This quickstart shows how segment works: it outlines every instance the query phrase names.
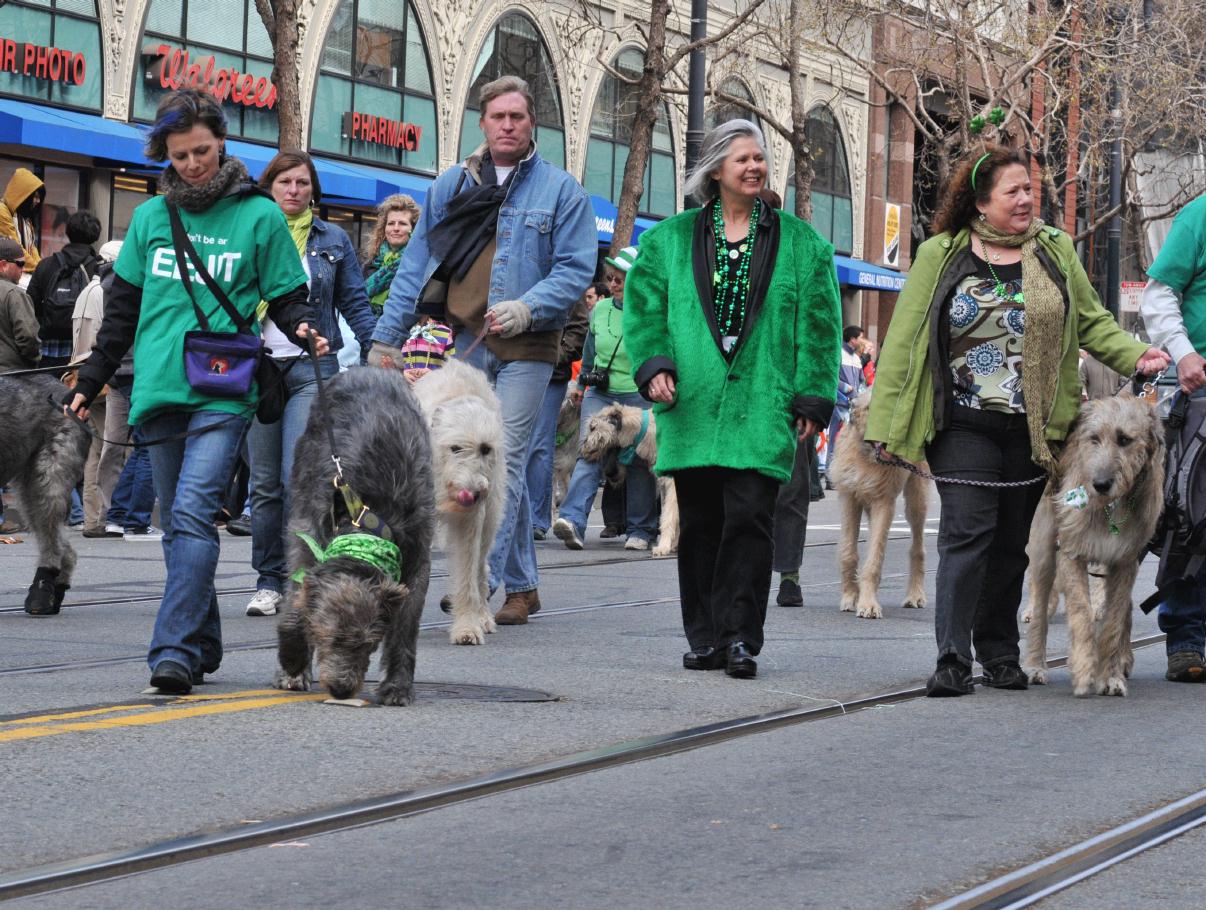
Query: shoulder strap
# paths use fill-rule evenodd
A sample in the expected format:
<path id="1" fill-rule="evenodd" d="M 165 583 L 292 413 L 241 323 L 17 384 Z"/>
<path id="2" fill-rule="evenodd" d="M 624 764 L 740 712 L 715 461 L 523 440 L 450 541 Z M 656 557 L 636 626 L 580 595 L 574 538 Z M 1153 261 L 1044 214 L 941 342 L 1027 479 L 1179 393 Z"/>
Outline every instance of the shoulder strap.
<path id="1" fill-rule="evenodd" d="M 177 206 L 167 203 L 178 269 L 203 331 L 210 331 L 208 320 L 196 300 L 193 292 L 192 283 L 188 276 L 186 259 L 192 262 L 194 269 L 214 297 L 234 322 L 241 334 L 253 334 L 248 321 L 240 314 L 231 302 L 225 292 L 216 282 L 204 266 L 199 254 L 189 239 L 182 223 Z"/>

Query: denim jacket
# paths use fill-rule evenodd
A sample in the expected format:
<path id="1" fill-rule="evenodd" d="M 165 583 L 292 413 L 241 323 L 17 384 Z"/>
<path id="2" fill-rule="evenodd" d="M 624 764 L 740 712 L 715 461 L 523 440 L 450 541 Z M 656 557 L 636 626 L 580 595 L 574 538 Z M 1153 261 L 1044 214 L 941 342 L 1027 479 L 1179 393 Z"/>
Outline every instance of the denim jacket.
<path id="1" fill-rule="evenodd" d="M 532 331 L 563 328 L 573 305 L 593 278 L 597 253 L 597 230 L 589 197 L 571 174 L 547 162 L 534 150 L 519 164 L 499 213 L 493 264 L 487 308 L 505 300 L 522 300 L 532 309 Z M 405 250 L 373 338 L 399 348 L 417 319 L 415 311 L 416 300 L 440 263 L 428 250 L 427 231 L 445 217 L 448 205 L 463 177 L 466 184 L 479 182 L 481 149 L 466 161 L 443 172 L 428 190 L 419 222 Z"/>
<path id="2" fill-rule="evenodd" d="M 328 223 L 315 216 L 307 243 L 307 263 L 310 275 L 310 303 L 317 316 L 319 334 L 328 340 L 331 352 L 337 352 L 344 344 L 339 328 L 336 310 L 342 313 L 364 352 L 370 348 L 376 321 L 369 306 L 361 270 L 354 247 L 346 233 L 339 227 Z"/>

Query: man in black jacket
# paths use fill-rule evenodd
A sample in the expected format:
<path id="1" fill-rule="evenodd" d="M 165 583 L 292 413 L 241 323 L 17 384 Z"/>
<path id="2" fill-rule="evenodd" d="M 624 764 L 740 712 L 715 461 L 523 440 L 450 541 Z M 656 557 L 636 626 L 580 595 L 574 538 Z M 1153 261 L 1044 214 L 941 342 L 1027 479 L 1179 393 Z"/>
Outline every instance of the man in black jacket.
<path id="1" fill-rule="evenodd" d="M 72 316 L 78 293 L 84 289 L 98 268 L 99 260 L 93 246 L 100 237 L 100 222 L 92 212 L 82 210 L 72 214 L 65 223 L 69 243 L 58 253 L 44 257 L 34 270 L 27 290 L 37 315 L 42 346 L 41 366 L 56 366 L 70 363 L 73 346 Z"/>

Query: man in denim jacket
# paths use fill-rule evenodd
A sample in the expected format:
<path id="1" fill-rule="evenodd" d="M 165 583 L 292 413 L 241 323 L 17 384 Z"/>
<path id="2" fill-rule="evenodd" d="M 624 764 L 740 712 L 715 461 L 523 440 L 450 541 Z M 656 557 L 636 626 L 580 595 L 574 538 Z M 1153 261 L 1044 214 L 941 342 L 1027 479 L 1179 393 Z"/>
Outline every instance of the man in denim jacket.
<path id="1" fill-rule="evenodd" d="M 592 279 L 596 264 L 597 233 L 589 197 L 572 176 L 542 159 L 534 146 L 535 104 L 527 82 L 510 75 L 481 87 L 479 104 L 486 143 L 465 161 L 441 173 L 429 190 L 418 225 L 406 249 L 373 336 L 370 365 L 402 368 L 401 346 L 417 319 L 427 314 L 450 322 L 457 331 L 456 350 L 465 353 L 483 333 L 485 339 L 467 358 L 490 376 L 503 407 L 508 489 L 504 517 L 489 557 L 490 591 L 503 584 L 507 599 L 495 618 L 499 624 L 522 624 L 540 608 L 537 567 L 525 470 L 535 420 L 559 352 L 560 335 L 572 306 Z"/>

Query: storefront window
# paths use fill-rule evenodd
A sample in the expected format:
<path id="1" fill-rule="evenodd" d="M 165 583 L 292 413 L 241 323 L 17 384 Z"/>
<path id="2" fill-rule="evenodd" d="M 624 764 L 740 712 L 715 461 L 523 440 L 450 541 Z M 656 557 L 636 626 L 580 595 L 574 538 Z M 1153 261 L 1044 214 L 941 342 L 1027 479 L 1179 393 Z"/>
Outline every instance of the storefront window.
<path id="1" fill-rule="evenodd" d="M 588 192 L 615 202 L 619 199 L 628 152 L 631 124 L 637 101 L 637 85 L 608 76 L 604 78 L 594 107 L 583 183 Z M 646 168 L 644 190 L 639 206 L 640 214 L 662 217 L 674 214 L 677 208 L 675 169 L 668 110 L 663 102 L 660 106 L 653 132 L 649 161 Z M 630 48 L 619 55 L 614 65 L 617 70 L 634 80 L 640 77 L 643 67 L 643 54 Z"/>
<path id="2" fill-rule="evenodd" d="M 103 68 L 97 10 L 94 0 L 8 0 L 0 3 L 0 46 L 5 57 L 12 52 L 11 64 L 7 59 L 0 73 L 0 94 L 90 111 L 101 110 Z"/>
<path id="3" fill-rule="evenodd" d="M 426 173 L 435 173 L 438 147 L 435 107 L 426 45 L 413 6 L 382 0 L 341 0 L 326 37 L 315 94 L 310 143 L 314 150 Z"/>
<path id="4" fill-rule="evenodd" d="M 156 194 L 156 184 L 153 178 L 115 174 L 111 177 L 110 220 L 107 233 L 107 239 L 116 240 L 124 239 L 128 231 L 135 209 Z"/>
<path id="5" fill-rule="evenodd" d="M 272 50 L 269 37 L 253 3 L 242 0 L 151 0 L 145 31 L 141 39 L 141 61 L 135 71 L 133 98 L 133 119 L 145 122 L 153 121 L 158 103 L 167 92 L 180 87 L 197 87 L 208 90 L 223 101 L 231 135 L 274 144 L 279 140 L 275 87 L 271 84 Z"/>
<path id="6" fill-rule="evenodd" d="M 705 120 L 705 129 L 709 130 L 724 122 L 735 119 L 745 119 L 753 122 L 761 128 L 761 122 L 757 115 L 745 107 L 735 102 L 722 98 L 714 98 L 706 113 Z M 719 88 L 719 95 L 740 98 L 753 104 L 754 100 L 752 95 L 745 83 L 735 78 L 725 79 Z"/>
<path id="7" fill-rule="evenodd" d="M 73 169 L 54 167 L 19 159 L 0 158 L 0 194 L 4 191 L 17 168 L 24 168 L 34 173 L 44 183 L 45 195 L 38 219 L 39 238 L 36 245 L 41 256 L 45 257 L 59 251 L 67 242 L 65 227 L 68 217 L 81 207 L 81 174 Z"/>
<path id="8" fill-rule="evenodd" d="M 813 157 L 814 173 L 811 198 L 813 209 L 812 225 L 833 244 L 837 253 L 848 254 L 853 250 L 852 195 L 846 155 L 839 127 L 831 112 L 823 105 L 809 112 L 806 133 Z M 789 179 L 784 207 L 786 211 L 793 212 L 795 203 L 794 176 Z"/>
<path id="9" fill-rule="evenodd" d="M 564 126 L 555 72 L 550 55 L 534 24 L 524 14 L 510 13 L 501 18 L 487 37 L 479 53 L 462 121 L 459 156 L 463 158 L 473 152 L 484 141 L 479 124 L 481 114 L 478 104 L 478 95 L 482 86 L 504 75 L 516 75 L 528 82 L 536 103 L 536 128 L 534 136 L 541 156 L 559 167 L 565 166 L 565 145 Z"/>

